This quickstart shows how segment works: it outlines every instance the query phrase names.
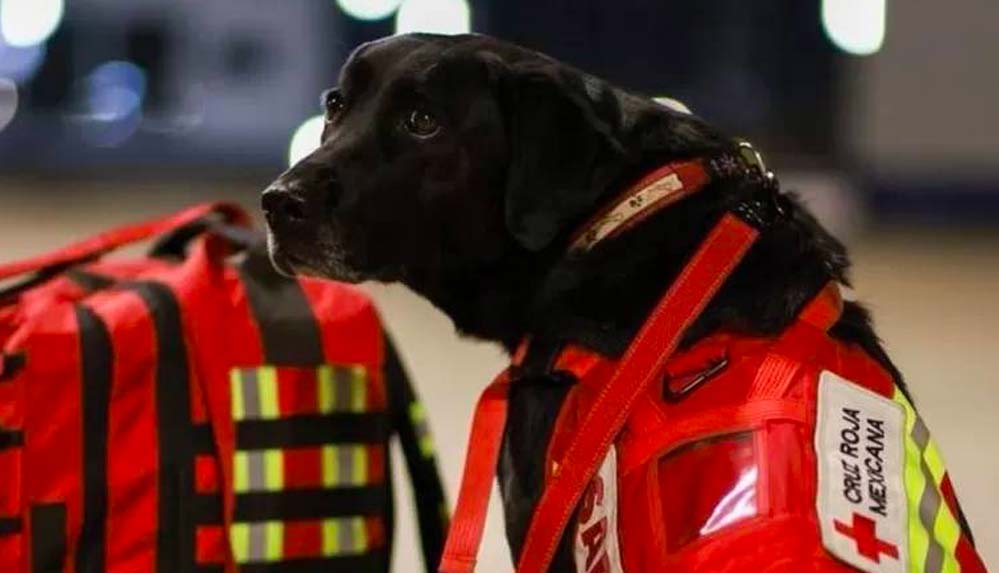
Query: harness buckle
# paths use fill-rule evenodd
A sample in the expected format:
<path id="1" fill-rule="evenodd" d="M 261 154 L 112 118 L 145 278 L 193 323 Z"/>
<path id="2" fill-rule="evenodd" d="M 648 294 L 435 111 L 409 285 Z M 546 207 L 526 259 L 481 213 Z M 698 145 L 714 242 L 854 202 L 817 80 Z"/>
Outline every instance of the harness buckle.
<path id="1" fill-rule="evenodd" d="M 743 140 L 737 141 L 737 150 L 740 156 L 746 164 L 757 169 L 762 176 L 772 175 L 772 172 L 768 171 L 765 161 L 761 152 L 754 147 L 749 141 Z"/>
<path id="2" fill-rule="evenodd" d="M 747 223 L 759 230 L 763 230 L 768 228 L 788 214 L 787 198 L 780 195 L 776 189 L 767 187 L 743 199 L 731 209 L 731 212 Z"/>
<path id="3" fill-rule="evenodd" d="M 745 140 L 737 140 L 734 148 L 727 151 L 709 160 L 708 164 L 713 172 L 714 176 L 720 179 L 741 179 L 759 183 L 764 187 L 776 189 L 778 187 L 775 175 L 767 167 L 762 154 L 749 142 Z"/>
<path id="4" fill-rule="evenodd" d="M 673 404 L 678 403 L 695 390 L 722 372 L 729 365 L 729 358 L 726 354 L 706 369 L 699 373 L 688 382 L 678 389 L 675 390 L 670 386 L 671 378 L 668 374 L 664 375 L 663 382 L 663 396 L 664 400 Z"/>
<path id="5" fill-rule="evenodd" d="M 746 222 L 761 230 L 769 227 L 779 219 L 787 215 L 789 210 L 788 200 L 779 193 L 779 183 L 774 173 L 768 169 L 762 153 L 746 140 L 739 140 L 736 145 L 736 150 L 740 158 L 745 165 L 749 180 L 759 184 L 760 189 L 741 201 L 732 209 L 733 213 Z"/>

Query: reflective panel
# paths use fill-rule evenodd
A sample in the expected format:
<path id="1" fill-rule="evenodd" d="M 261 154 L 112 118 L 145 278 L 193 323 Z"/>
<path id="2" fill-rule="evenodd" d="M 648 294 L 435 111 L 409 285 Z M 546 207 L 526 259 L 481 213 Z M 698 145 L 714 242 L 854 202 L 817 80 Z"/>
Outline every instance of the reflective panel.
<path id="1" fill-rule="evenodd" d="M 667 548 L 671 553 L 702 536 L 709 535 L 730 525 L 755 516 L 758 512 L 757 495 L 758 469 L 755 459 L 752 433 L 746 432 L 707 439 L 686 445 L 662 458 L 658 467 L 658 482 Z"/>

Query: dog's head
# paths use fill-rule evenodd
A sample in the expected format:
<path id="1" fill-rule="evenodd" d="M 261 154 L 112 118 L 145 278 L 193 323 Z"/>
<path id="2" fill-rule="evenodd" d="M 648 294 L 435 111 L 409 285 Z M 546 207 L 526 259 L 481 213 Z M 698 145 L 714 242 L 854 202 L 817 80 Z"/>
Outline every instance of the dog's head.
<path id="1" fill-rule="evenodd" d="M 699 153 L 714 138 L 699 120 L 626 93 L 540 54 L 483 36 L 420 35 L 398 36 L 363 45 L 355 51 L 343 68 L 338 86 L 324 95 L 326 123 L 319 148 L 279 177 L 262 195 L 269 228 L 272 258 L 279 269 L 350 281 L 373 279 L 425 283 L 445 273 L 477 272 L 513 252 L 528 255 L 554 248 L 628 170 L 648 159 L 644 151 L 681 155 Z"/>

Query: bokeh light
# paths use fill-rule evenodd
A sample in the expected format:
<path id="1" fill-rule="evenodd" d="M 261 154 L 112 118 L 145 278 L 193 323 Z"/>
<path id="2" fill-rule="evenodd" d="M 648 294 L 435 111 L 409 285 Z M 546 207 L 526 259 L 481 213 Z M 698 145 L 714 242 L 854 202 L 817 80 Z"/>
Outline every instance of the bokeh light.
<path id="1" fill-rule="evenodd" d="M 5 42 L 3 36 L 0 34 L 0 77 L 8 78 L 19 84 L 30 81 L 38 71 L 45 58 L 46 50 L 46 44 L 38 44 L 30 46 L 13 46 Z"/>
<path id="2" fill-rule="evenodd" d="M 416 32 L 447 34 L 458 34 L 470 32 L 471 12 L 467 0 L 404 0 L 396 13 L 395 30 L 397 34 Z"/>
<path id="3" fill-rule="evenodd" d="M 319 147 L 323 130 L 325 123 L 325 119 L 323 115 L 318 115 L 310 118 L 303 122 L 295 131 L 293 135 L 289 146 L 288 161 L 290 166 L 294 165 L 310 154 Z"/>
<path id="4" fill-rule="evenodd" d="M 54 32 L 62 21 L 64 13 L 64 0 L 1 0 L 0 5 L 0 33 L 7 44 L 17 47 L 33 46 L 45 42 Z"/>
<path id="5" fill-rule="evenodd" d="M 886 5 L 884 0 L 822 0 L 822 21 L 826 34 L 835 46 L 847 53 L 861 56 L 874 54 L 881 49 L 885 36 Z"/>
<path id="6" fill-rule="evenodd" d="M 109 61 L 95 68 L 83 81 L 80 92 L 82 113 L 76 117 L 83 128 L 83 136 L 86 141 L 100 147 L 113 147 L 122 144 L 133 135 L 141 123 L 143 102 L 146 94 L 146 76 L 144 71 L 135 64 L 125 61 Z"/>
<path id="7" fill-rule="evenodd" d="M 399 7 L 401 0 L 337 0 L 337 4 L 341 10 L 351 17 L 361 20 L 369 21 L 378 20 L 386 18 L 396 11 Z"/>

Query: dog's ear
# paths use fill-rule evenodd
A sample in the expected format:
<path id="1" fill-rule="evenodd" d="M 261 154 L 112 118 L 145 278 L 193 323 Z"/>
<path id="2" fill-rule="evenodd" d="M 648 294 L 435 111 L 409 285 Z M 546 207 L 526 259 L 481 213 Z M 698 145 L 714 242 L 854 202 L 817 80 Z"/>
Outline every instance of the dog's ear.
<path id="1" fill-rule="evenodd" d="M 507 67 L 500 80 L 500 89 L 506 115 L 511 153 L 506 185 L 505 218 L 509 232 L 525 248 L 538 252 L 548 246 L 573 222 L 592 209 L 595 202 L 621 172 L 623 149 L 617 135 L 620 130 L 620 111 L 615 103 L 606 101 L 611 95 L 605 85 L 587 86 L 587 81 L 596 81 L 560 70 L 554 65 L 532 65 Z M 594 98 L 590 91 L 606 96 L 603 102 Z"/>

